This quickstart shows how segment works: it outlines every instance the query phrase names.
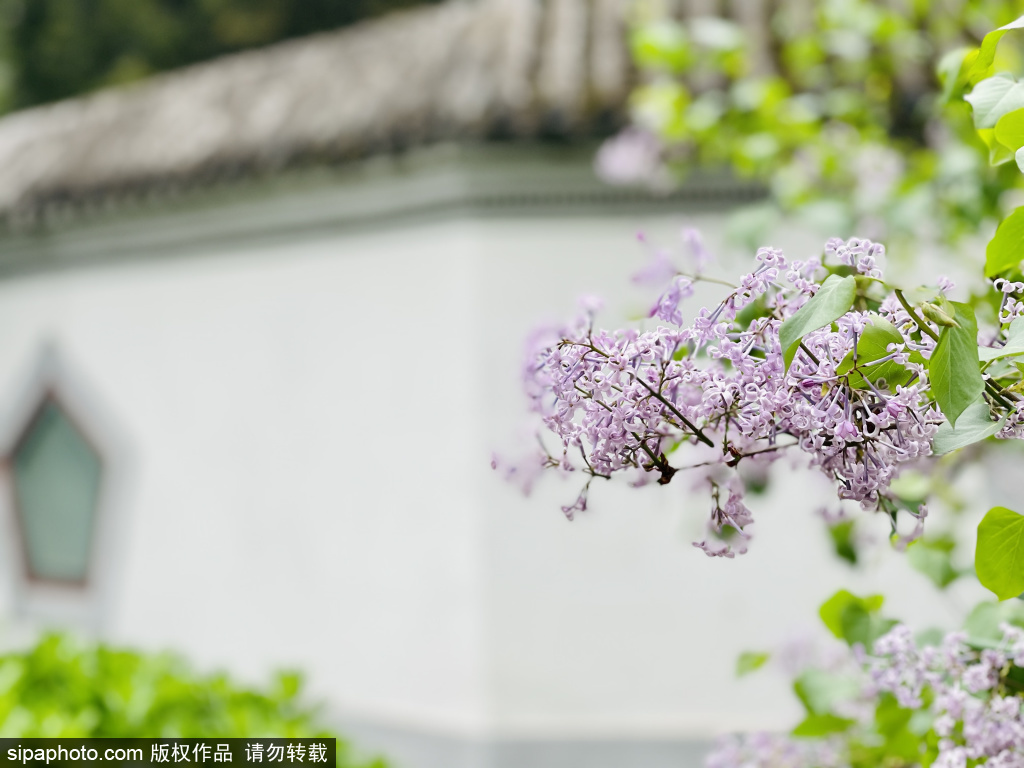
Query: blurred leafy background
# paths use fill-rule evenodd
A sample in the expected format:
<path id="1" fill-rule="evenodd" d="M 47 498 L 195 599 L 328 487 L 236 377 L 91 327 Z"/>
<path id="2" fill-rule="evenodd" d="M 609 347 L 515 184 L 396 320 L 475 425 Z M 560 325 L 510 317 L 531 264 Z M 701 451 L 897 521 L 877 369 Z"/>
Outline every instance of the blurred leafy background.
<path id="1" fill-rule="evenodd" d="M 1019 172 L 1007 155 L 995 169 L 989 165 L 985 133 L 979 139 L 968 104 L 954 96 L 948 75 L 988 31 L 1019 16 L 1020 4 L 1011 0 L 910 0 L 894 3 L 877 0 L 830 0 L 772 3 L 763 34 L 754 35 L 731 20 L 712 16 L 680 18 L 657 0 L 641 0 L 634 5 L 630 43 L 640 80 L 630 102 L 633 125 L 661 143 L 659 183 L 677 183 L 697 166 L 727 167 L 737 174 L 763 181 L 772 201 L 736 223 L 738 239 L 748 246 L 762 237 L 766 227 L 788 212 L 813 230 L 884 239 L 891 248 L 917 248 L 923 240 L 948 245 L 997 221 L 1012 205 L 1003 197 L 1021 184 Z M 1019 52 L 1009 46 L 999 50 L 998 68 L 1017 70 Z"/>

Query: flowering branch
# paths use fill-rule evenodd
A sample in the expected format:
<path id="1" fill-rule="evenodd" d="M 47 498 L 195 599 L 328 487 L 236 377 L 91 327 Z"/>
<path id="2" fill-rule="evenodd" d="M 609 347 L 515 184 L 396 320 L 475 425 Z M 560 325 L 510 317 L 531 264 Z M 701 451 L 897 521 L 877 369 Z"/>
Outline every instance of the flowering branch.
<path id="1" fill-rule="evenodd" d="M 971 418 L 1003 418 L 995 427 L 1002 437 L 1022 437 L 1024 418 L 1019 399 L 992 377 L 982 380 L 977 356 L 973 310 L 939 296 L 923 306 L 941 330 L 937 333 L 896 288 L 886 295 L 879 263 L 885 248 L 857 238 L 827 242 L 823 259 L 789 262 L 780 251 L 764 247 L 756 253 L 757 264 L 714 309 L 702 308 L 690 322 L 684 322 L 681 305 L 693 292 L 693 278 L 676 269 L 649 314 L 663 323 L 652 330 L 595 328 L 595 306 L 590 306 L 571 324 L 548 333 L 531 351 L 523 380 L 534 411 L 545 428 L 561 440 L 562 458 L 544 453 L 539 464 L 565 472 L 580 471 L 589 477 L 576 503 L 563 509 L 569 517 L 585 508 L 591 480 L 628 475 L 636 486 L 653 479 L 665 486 L 681 470 L 698 473 L 713 491 L 707 540 L 694 543 L 711 556 L 735 556 L 733 531 L 746 543 L 753 518 L 742 502 L 744 487 L 735 472 L 742 459 L 768 465 L 793 447 L 834 483 L 838 497 L 887 514 L 894 524 L 900 506 L 888 486 L 905 465 L 932 454 L 932 441 L 945 425 L 943 410 L 956 422 L 976 394 L 950 383 L 973 370 L 979 393 L 985 393 L 988 410 Z M 680 450 L 695 451 L 697 460 L 681 467 L 672 465 L 668 455 Z M 778 435 L 789 435 L 793 442 L 777 443 Z M 730 491 L 722 503 L 718 488 Z M 915 515 L 918 534 L 923 515 Z"/>

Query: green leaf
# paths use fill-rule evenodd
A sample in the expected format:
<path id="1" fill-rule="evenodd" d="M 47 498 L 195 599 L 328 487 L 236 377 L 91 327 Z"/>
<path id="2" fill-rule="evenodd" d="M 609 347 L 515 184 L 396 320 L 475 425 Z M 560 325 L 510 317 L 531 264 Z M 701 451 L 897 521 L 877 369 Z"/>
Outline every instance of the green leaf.
<path id="1" fill-rule="evenodd" d="M 979 581 L 1002 601 L 1024 593 L 1024 517 L 1004 507 L 993 507 L 979 524 L 975 557 L 975 566 Z"/>
<path id="2" fill-rule="evenodd" d="M 890 489 L 901 499 L 915 506 L 925 501 L 932 491 L 933 480 L 930 476 L 914 470 L 906 470 L 890 482 Z"/>
<path id="3" fill-rule="evenodd" d="M 866 648 L 870 649 L 875 641 L 890 631 L 899 622 L 889 619 L 885 619 L 870 612 L 859 606 L 849 606 L 842 614 L 843 639 L 851 646 L 859 643 Z"/>
<path id="4" fill-rule="evenodd" d="M 852 565 L 856 565 L 858 561 L 858 553 L 854 541 L 855 522 L 851 518 L 828 526 L 830 535 L 836 555 Z"/>
<path id="5" fill-rule="evenodd" d="M 862 599 L 846 590 L 839 590 L 820 607 L 819 614 L 822 620 L 835 637 L 845 640 L 851 645 L 855 642 L 862 642 L 878 628 L 870 625 L 870 621 L 883 605 L 885 598 L 881 595 L 872 595 Z M 869 622 L 868 626 L 863 625 L 866 617 Z"/>
<path id="6" fill-rule="evenodd" d="M 936 302 L 924 302 L 921 306 L 921 311 L 925 318 L 933 322 L 942 327 L 955 327 L 959 326 L 955 318 L 955 310 L 949 300 L 944 297 L 940 297 Z"/>
<path id="7" fill-rule="evenodd" d="M 888 762 L 898 758 L 904 762 L 892 764 L 915 765 L 932 765 L 931 761 L 923 760 L 922 751 L 927 749 L 927 744 L 916 734 L 912 732 L 908 728 L 900 731 L 886 738 L 881 750 Z M 925 732 L 931 729 L 926 728 Z"/>
<path id="8" fill-rule="evenodd" d="M 904 297 L 912 304 L 919 304 L 926 301 L 934 302 L 940 294 L 936 286 L 920 285 L 912 288 L 907 288 L 903 290 Z"/>
<path id="9" fill-rule="evenodd" d="M 997 433 L 1004 425 L 1006 417 L 996 421 L 992 421 L 989 407 L 982 397 L 967 407 L 959 417 L 955 429 L 948 421 L 941 424 L 933 440 L 932 449 L 934 454 L 941 455 L 954 451 L 985 439 Z"/>
<path id="10" fill-rule="evenodd" d="M 858 363 L 862 364 L 870 362 L 888 354 L 887 348 L 890 343 L 903 343 L 903 337 L 893 324 L 878 314 L 870 314 L 869 318 L 870 324 L 865 327 L 858 344 Z"/>
<path id="11" fill-rule="evenodd" d="M 875 729 L 885 742 L 881 745 L 881 753 L 888 762 L 900 757 L 899 765 L 922 764 L 931 764 L 921 761 L 921 750 L 925 747 L 918 735 L 911 731 L 910 727 L 915 714 L 914 710 L 901 708 L 893 694 L 886 693 L 879 696 L 875 714 Z"/>
<path id="12" fill-rule="evenodd" d="M 1005 687 L 1019 692 L 1024 685 L 1024 668 L 1013 663 L 1006 672 L 1004 680 L 1005 680 Z"/>
<path id="13" fill-rule="evenodd" d="M 994 129 L 998 121 L 1005 115 L 1024 107 L 1024 83 L 1018 83 L 1011 75 L 999 74 L 978 83 L 970 94 L 964 98 L 972 105 L 975 129 Z"/>
<path id="14" fill-rule="evenodd" d="M 661 19 L 660 20 L 639 26 L 633 30 L 630 41 L 634 61 L 642 68 L 661 69 L 677 72 L 685 70 L 694 59 L 685 29 L 679 24 L 673 21 Z"/>
<path id="15" fill-rule="evenodd" d="M 873 313 L 870 317 L 870 324 L 866 326 L 858 341 L 857 348 L 857 364 L 858 372 L 854 372 L 848 380 L 852 387 L 866 387 L 864 375 L 873 383 L 880 379 L 884 379 L 890 388 L 907 383 L 911 374 L 905 367 L 891 360 L 875 366 L 868 365 L 872 362 L 888 355 L 887 346 L 894 343 L 899 344 L 905 341 L 898 330 L 887 319 Z M 835 370 L 839 374 L 846 374 L 854 369 L 854 355 L 851 351 Z"/>
<path id="16" fill-rule="evenodd" d="M 835 704 L 857 697 L 861 687 L 855 678 L 828 672 L 820 669 L 811 668 L 804 671 L 794 682 L 794 691 L 809 715 L 827 715 Z"/>
<path id="17" fill-rule="evenodd" d="M 742 652 L 737 660 L 736 669 L 736 677 L 741 677 L 751 673 L 762 667 L 770 659 L 770 654 L 761 652 Z"/>
<path id="18" fill-rule="evenodd" d="M 907 556 L 912 567 L 929 578 L 939 589 L 944 589 L 962 574 L 953 567 L 951 560 L 953 541 L 939 539 L 937 540 L 927 540 L 914 542 L 908 549 Z"/>
<path id="19" fill-rule="evenodd" d="M 1024 109 L 1018 109 L 1001 117 L 995 125 L 995 139 L 1010 151 L 1015 152 L 1024 145 Z"/>
<path id="20" fill-rule="evenodd" d="M 856 280 L 854 276 L 841 277 L 837 275 L 830 275 L 812 298 L 780 327 L 779 336 L 787 368 L 795 355 L 798 343 L 806 334 L 830 324 L 845 314 L 851 309 L 856 297 Z"/>
<path id="21" fill-rule="evenodd" d="M 1024 604 L 1020 600 L 1000 603 L 990 602 L 980 603 L 974 607 L 965 622 L 964 629 L 972 641 L 1000 641 L 1004 635 L 1000 627 L 1004 622 L 1024 628 Z"/>
<path id="22" fill-rule="evenodd" d="M 960 84 L 972 85 L 987 77 L 991 72 L 998 44 L 1003 35 L 1008 31 L 1024 27 L 1024 15 L 1012 22 L 986 34 L 979 48 L 969 53 L 963 58 L 959 76 L 957 80 Z"/>
<path id="23" fill-rule="evenodd" d="M 981 396 L 984 386 L 979 366 L 977 339 L 977 324 L 973 308 L 966 303 L 950 302 L 956 313 L 957 326 L 942 328 L 939 339 L 928 363 L 929 379 L 939 407 L 952 426 L 956 427 L 956 421 L 966 408 Z"/>
<path id="24" fill-rule="evenodd" d="M 979 360 L 986 362 L 1024 354 L 1024 318 L 1018 318 L 1011 323 L 1007 333 L 1007 339 L 1005 345 L 997 348 L 979 347 Z"/>
<path id="25" fill-rule="evenodd" d="M 949 51 L 940 58 L 936 68 L 938 77 L 943 86 L 942 103 L 948 103 L 958 83 L 958 77 L 963 68 L 964 63 L 967 57 L 973 53 L 976 59 L 976 50 L 968 47 L 962 47 Z"/>
<path id="26" fill-rule="evenodd" d="M 857 721 L 830 714 L 809 715 L 793 729 L 792 736 L 802 738 L 819 738 L 831 734 L 840 733 L 849 729 Z"/>
<path id="27" fill-rule="evenodd" d="M 876 728 L 882 736 L 891 736 L 906 728 L 914 711 L 900 707 L 895 697 L 891 694 L 885 693 L 880 696 L 875 715 Z"/>
<path id="28" fill-rule="evenodd" d="M 997 140 L 994 128 L 977 129 L 977 134 L 989 150 L 988 160 L 990 165 L 995 166 L 1001 165 L 1015 158 L 1014 152 L 1005 146 Z"/>
<path id="29" fill-rule="evenodd" d="M 1017 267 L 1024 256 L 1024 206 L 1017 208 L 1005 219 L 999 225 L 994 236 L 986 248 L 986 255 L 985 276 L 993 277 L 1009 269 Z"/>

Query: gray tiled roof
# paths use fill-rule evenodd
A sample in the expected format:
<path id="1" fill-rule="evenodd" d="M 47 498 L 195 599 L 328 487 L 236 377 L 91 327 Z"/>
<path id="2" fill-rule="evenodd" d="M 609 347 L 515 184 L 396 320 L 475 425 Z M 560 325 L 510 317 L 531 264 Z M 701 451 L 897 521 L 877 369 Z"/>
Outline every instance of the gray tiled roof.
<path id="1" fill-rule="evenodd" d="M 630 81 L 630 64 L 624 44 L 623 22 L 630 0 L 450 0 L 444 4 L 404 12 L 344 29 L 227 57 L 156 77 L 142 83 L 19 113 L 0 120 L 0 212 L 11 224 L 30 224 L 46 212 L 83 201 L 175 190 L 239 175 L 269 174 L 297 164 L 330 162 L 439 141 L 537 137 L 552 133 L 567 136 L 592 133 L 620 113 Z"/>
<path id="2" fill-rule="evenodd" d="M 106 207 L 123 199 L 157 199 L 223 180 L 275 174 L 286 168 L 333 163 L 431 143 L 578 137 L 606 133 L 621 121 L 633 74 L 625 37 L 626 20 L 635 0 L 449 0 L 342 29 L 222 58 L 154 77 L 144 82 L 10 115 L 0 121 L 0 222 L 19 230 L 83 207 Z M 755 61 L 771 66 L 765 47 L 768 11 L 775 0 L 661 0 L 665 9 L 679 16 L 729 15 L 751 32 Z"/>

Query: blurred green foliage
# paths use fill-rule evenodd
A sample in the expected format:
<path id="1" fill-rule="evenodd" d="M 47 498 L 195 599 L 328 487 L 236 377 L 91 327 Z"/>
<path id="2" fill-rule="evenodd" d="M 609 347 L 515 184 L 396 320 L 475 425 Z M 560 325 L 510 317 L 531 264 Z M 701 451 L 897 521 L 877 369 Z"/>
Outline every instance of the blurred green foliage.
<path id="1" fill-rule="evenodd" d="M 170 654 L 148 655 L 80 641 L 64 634 L 48 634 L 28 650 L 0 656 L 0 737 L 24 738 L 35 737 L 213 737 L 337 737 L 317 722 L 317 712 L 300 701 L 301 677 L 294 673 L 279 673 L 265 692 L 240 686 L 223 674 L 202 675 L 194 672 L 181 658 Z M 383 768 L 383 762 L 358 762 L 342 740 L 338 739 L 338 765 L 348 767 Z"/>
<path id="2" fill-rule="evenodd" d="M 0 0 L 0 111 L 58 100 L 109 85 L 129 82 L 163 70 L 183 66 L 223 54 L 342 26 L 395 9 L 437 0 Z"/>
<path id="3" fill-rule="evenodd" d="M 1022 185 L 1017 168 L 987 165 L 988 148 L 974 130 L 968 104 L 948 97 L 966 46 L 973 47 L 992 29 L 1017 17 L 1020 4 L 1011 0 L 950 0 L 939 11 L 931 0 L 829 0 L 777 3 L 763 36 L 752 36 L 730 20 L 713 17 L 673 19 L 656 0 L 638 3 L 630 44 L 643 80 L 631 99 L 634 123 L 655 134 L 663 143 L 663 161 L 678 179 L 697 166 L 724 166 L 769 185 L 775 211 L 799 214 L 805 222 L 832 235 L 858 235 L 887 241 L 928 239 L 949 243 L 977 230 L 981 221 L 1002 219 L 1005 190 Z M 753 240 L 776 219 L 761 210 L 747 227 Z M 999 68 L 1017 69 L 1019 49 L 999 49 Z"/>

